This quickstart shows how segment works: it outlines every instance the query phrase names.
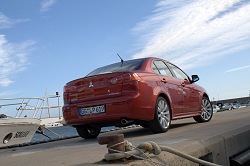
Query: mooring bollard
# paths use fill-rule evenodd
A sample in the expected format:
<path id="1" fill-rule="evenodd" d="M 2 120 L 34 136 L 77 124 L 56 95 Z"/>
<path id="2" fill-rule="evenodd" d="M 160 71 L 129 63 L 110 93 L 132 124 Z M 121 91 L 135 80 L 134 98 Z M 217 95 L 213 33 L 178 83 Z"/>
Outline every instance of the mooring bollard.
<path id="1" fill-rule="evenodd" d="M 99 136 L 98 138 L 98 142 L 100 145 L 107 144 L 108 149 L 109 147 L 108 153 L 118 153 L 113 150 L 119 151 L 122 152 L 126 151 L 125 150 L 124 139 L 124 135 L 122 134 L 111 134 L 113 135 L 109 135 Z"/>

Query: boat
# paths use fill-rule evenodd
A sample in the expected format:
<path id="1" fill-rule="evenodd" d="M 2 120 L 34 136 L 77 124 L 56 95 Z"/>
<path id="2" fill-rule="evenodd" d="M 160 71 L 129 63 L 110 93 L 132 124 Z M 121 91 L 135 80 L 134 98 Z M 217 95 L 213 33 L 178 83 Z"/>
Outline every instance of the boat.
<path id="1" fill-rule="evenodd" d="M 27 143 L 31 141 L 35 133 L 40 125 L 41 120 L 36 118 L 25 118 L 27 117 L 21 118 L 16 118 L 7 117 L 3 118 L 0 118 L 0 148 L 9 146 Z"/>
<path id="2" fill-rule="evenodd" d="M 55 95 L 47 95 L 47 94 L 43 97 L 21 98 L 0 98 L 0 148 L 3 147 L 10 146 L 27 143 L 31 141 L 33 137 L 36 132 L 43 134 L 46 129 L 52 132 L 49 128 L 52 127 L 63 126 L 63 121 L 62 117 L 61 108 L 59 101 L 60 96 L 57 91 Z M 6 116 L 6 114 L 11 113 L 13 114 L 13 110 L 17 111 L 16 112 L 14 117 Z M 51 102 L 52 99 L 56 99 L 56 101 Z"/>

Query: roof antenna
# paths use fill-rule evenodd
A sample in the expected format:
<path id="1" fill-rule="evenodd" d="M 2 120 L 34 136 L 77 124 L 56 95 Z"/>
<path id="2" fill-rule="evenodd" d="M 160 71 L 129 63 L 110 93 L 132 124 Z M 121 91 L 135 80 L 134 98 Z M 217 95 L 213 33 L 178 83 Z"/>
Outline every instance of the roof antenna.
<path id="1" fill-rule="evenodd" d="M 122 62 L 121 67 L 122 67 L 124 60 L 122 59 L 118 53 L 117 54 L 121 60 L 121 64 Z"/>

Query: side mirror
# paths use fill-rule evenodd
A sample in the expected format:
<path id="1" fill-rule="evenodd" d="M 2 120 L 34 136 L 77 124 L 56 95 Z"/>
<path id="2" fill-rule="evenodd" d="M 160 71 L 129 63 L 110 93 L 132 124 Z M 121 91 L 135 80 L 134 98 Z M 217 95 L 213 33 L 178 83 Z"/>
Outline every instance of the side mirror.
<path id="1" fill-rule="evenodd" d="M 192 78 L 191 82 L 193 83 L 198 81 L 199 79 L 198 75 L 193 75 L 191 76 Z"/>

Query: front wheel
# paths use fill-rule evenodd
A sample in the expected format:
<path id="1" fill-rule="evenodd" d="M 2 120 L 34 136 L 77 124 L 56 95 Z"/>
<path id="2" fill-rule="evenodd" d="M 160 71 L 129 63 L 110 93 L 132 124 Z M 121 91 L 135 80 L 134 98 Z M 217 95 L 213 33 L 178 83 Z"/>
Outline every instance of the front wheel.
<path id="1" fill-rule="evenodd" d="M 156 133 L 161 133 L 165 132 L 169 129 L 171 122 L 170 109 L 168 103 L 163 97 L 159 97 L 157 100 L 156 104 L 155 109 L 154 119 L 153 120 L 149 122 L 149 126 L 152 131 Z"/>
<path id="2" fill-rule="evenodd" d="M 97 128 L 84 126 L 76 126 L 76 129 L 80 137 L 87 139 L 89 139 L 96 138 L 99 134 L 101 130 L 101 128 Z"/>
<path id="3" fill-rule="evenodd" d="M 202 102 L 202 107 L 201 114 L 202 115 L 193 117 L 195 121 L 199 123 L 206 122 L 210 121 L 212 118 L 213 114 L 213 110 L 212 105 L 210 101 L 207 97 L 203 97 Z"/>

